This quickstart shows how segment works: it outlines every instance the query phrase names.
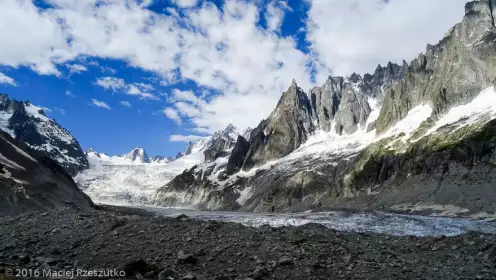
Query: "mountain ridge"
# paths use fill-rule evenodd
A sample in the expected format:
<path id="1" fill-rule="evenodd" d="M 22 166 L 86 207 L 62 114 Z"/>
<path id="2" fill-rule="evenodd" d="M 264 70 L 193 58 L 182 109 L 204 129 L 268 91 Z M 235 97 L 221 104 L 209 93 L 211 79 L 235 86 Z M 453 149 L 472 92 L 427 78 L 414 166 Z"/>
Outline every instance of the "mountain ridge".
<path id="1" fill-rule="evenodd" d="M 393 63 L 377 67 L 374 74 L 353 74 L 348 77 L 329 77 L 323 86 L 314 88 L 307 94 L 299 88 L 294 80 L 270 115 L 251 131 L 249 139 L 238 139 L 231 154 L 225 160 L 203 163 L 184 172 L 157 191 L 154 199 L 157 204 L 168 206 L 191 206 L 213 210 L 276 211 L 303 210 L 327 207 L 386 209 L 398 209 L 400 204 L 426 203 L 434 208 L 440 204 L 453 204 L 470 212 L 483 210 L 473 206 L 471 200 L 478 199 L 484 206 L 484 211 L 496 212 L 496 205 L 485 198 L 493 194 L 489 188 L 490 176 L 480 183 L 480 189 L 456 187 L 470 182 L 457 176 L 460 172 L 471 178 L 477 173 L 491 168 L 490 158 L 495 146 L 492 138 L 482 137 L 492 130 L 492 119 L 496 118 L 493 107 L 483 107 L 493 101 L 496 72 L 494 66 L 496 30 L 493 23 L 493 0 L 467 2 L 465 15 L 460 23 L 456 24 L 438 44 L 427 46 L 426 54 L 421 54 L 409 64 L 404 61 L 401 66 Z M 464 114 L 463 110 L 472 107 L 479 109 Z M 465 163 L 482 159 L 471 167 Z M 454 193 L 462 194 L 463 199 L 458 199 Z M 417 166 L 415 159 L 424 163 Z M 482 145 L 487 148 L 474 150 Z M 417 187 L 420 182 L 424 189 Z"/>
<path id="2" fill-rule="evenodd" d="M 17 140 L 24 142 L 31 148 L 40 152 L 56 161 L 72 175 L 74 175 L 90 166 L 78 142 L 72 134 L 52 119 L 46 116 L 42 108 L 34 105 L 27 101 L 21 102 L 14 99 L 9 99 L 8 94 L 0 94 L 0 129 L 5 131 Z"/>

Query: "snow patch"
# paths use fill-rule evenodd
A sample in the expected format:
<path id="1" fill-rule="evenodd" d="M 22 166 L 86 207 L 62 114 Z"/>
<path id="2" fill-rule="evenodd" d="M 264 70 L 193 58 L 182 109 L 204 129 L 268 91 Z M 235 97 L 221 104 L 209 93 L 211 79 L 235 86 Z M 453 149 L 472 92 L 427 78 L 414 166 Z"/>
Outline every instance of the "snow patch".
<path id="1" fill-rule="evenodd" d="M 43 108 L 36 106 L 32 104 L 27 104 L 24 106 L 27 113 L 29 115 L 38 119 L 40 119 L 44 121 L 49 121 L 50 119 L 42 113 L 40 112 L 44 112 L 43 109 Z"/>
<path id="2" fill-rule="evenodd" d="M 441 117 L 432 128 L 428 130 L 427 134 L 431 134 L 435 132 L 440 128 L 447 125 L 459 122 L 460 120 L 464 120 L 459 127 L 476 122 L 477 122 L 483 118 L 488 116 L 493 120 L 496 116 L 496 94 L 495 90 L 493 86 L 492 86 L 482 91 L 477 97 L 467 104 L 457 106 L 450 109 L 447 114 Z"/>
<path id="3" fill-rule="evenodd" d="M 245 188 L 239 192 L 240 195 L 236 201 L 239 205 L 243 205 L 250 199 L 253 194 L 253 187 L 247 187 Z"/>
<path id="4" fill-rule="evenodd" d="M 15 138 L 15 136 L 14 131 L 8 128 L 9 124 L 9 121 L 13 114 L 3 111 L 1 111 L 0 114 L 0 129 L 6 132 L 11 136 L 14 138 Z"/>

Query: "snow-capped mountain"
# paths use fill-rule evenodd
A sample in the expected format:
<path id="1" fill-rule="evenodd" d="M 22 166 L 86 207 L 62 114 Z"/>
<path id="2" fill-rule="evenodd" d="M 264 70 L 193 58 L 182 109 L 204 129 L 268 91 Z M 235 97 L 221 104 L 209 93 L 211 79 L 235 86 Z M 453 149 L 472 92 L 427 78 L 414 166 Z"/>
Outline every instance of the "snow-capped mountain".
<path id="1" fill-rule="evenodd" d="M 191 206 L 210 209 L 237 209 L 251 211 L 307 210 L 312 208 L 335 207 L 423 211 L 428 209 L 441 212 L 450 210 L 460 213 L 496 212 L 494 183 L 496 179 L 496 93 L 494 89 L 496 74 L 494 59 L 496 55 L 496 31 L 493 0 L 481 0 L 466 3 L 464 20 L 452 28 L 437 45 L 428 45 L 425 54 L 421 54 L 410 63 L 379 65 L 373 74 L 353 74 L 348 77 L 329 77 L 323 85 L 306 92 L 294 81 L 284 93 L 272 113 L 248 134 L 238 135 L 235 143 L 218 141 L 220 149 L 205 153 L 205 162 L 182 173 L 157 191 L 153 202 L 168 206 Z"/>
<path id="2" fill-rule="evenodd" d="M 151 163 L 160 164 L 168 163 L 174 160 L 175 159 L 171 157 L 159 156 L 155 156 L 150 159 L 150 161 Z"/>
<path id="3" fill-rule="evenodd" d="M 0 94 L 0 129 L 6 132 L 16 139 L 25 143 L 33 149 L 56 161 L 72 175 L 88 167 L 88 162 L 77 140 L 72 136 L 70 132 L 63 128 L 54 120 L 46 116 L 42 108 L 36 106 L 27 101 L 23 102 L 9 99 L 8 95 L 4 94 Z"/>
<path id="4" fill-rule="evenodd" d="M 139 147 L 132 150 L 132 151 L 127 154 L 123 155 L 125 160 L 128 160 L 134 162 L 146 163 L 150 163 L 150 159 L 144 149 Z"/>

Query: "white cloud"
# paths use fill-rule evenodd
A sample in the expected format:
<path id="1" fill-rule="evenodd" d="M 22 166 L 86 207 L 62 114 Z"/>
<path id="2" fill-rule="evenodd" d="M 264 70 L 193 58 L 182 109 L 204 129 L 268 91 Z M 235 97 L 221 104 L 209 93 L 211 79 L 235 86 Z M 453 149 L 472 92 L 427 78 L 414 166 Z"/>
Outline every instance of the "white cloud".
<path id="1" fill-rule="evenodd" d="M 201 111 L 195 106 L 191 104 L 183 102 L 178 102 L 174 104 L 174 105 L 179 112 L 183 115 L 190 118 L 195 117 L 197 117 L 201 115 Z"/>
<path id="2" fill-rule="evenodd" d="M 121 101 L 120 104 L 125 107 L 131 108 L 133 106 L 127 101 Z"/>
<path id="3" fill-rule="evenodd" d="M 1 72 L 0 73 L 0 84 L 8 84 L 12 86 L 17 86 L 17 84 L 14 79 L 8 76 Z"/>
<path id="4" fill-rule="evenodd" d="M 61 108 L 56 107 L 53 109 L 61 115 L 65 115 L 66 113 L 66 111 L 65 110 Z"/>
<path id="5" fill-rule="evenodd" d="M 91 99 L 93 105 L 97 107 L 103 108 L 109 110 L 111 110 L 111 107 L 104 102 L 102 101 L 100 101 L 96 99 Z"/>
<path id="6" fill-rule="evenodd" d="M 111 90 L 114 92 L 123 92 L 128 95 L 138 96 L 141 100 L 161 100 L 157 96 L 149 92 L 145 92 L 144 90 L 154 90 L 153 86 L 148 84 L 140 83 L 127 84 L 123 79 L 112 77 L 103 77 L 96 80 L 94 84 L 102 87 L 107 90 Z"/>
<path id="7" fill-rule="evenodd" d="M 84 72 L 89 70 L 83 65 L 79 64 L 68 64 L 70 65 L 66 65 L 69 70 L 70 73 L 72 74 L 77 73 L 75 74 L 79 73 Z"/>
<path id="8" fill-rule="evenodd" d="M 113 68 L 107 66 L 103 66 L 100 68 L 103 73 L 106 73 L 114 75 L 118 72 Z"/>
<path id="9" fill-rule="evenodd" d="M 169 141 L 174 142 L 190 142 L 198 140 L 204 138 L 204 137 L 196 135 L 172 135 L 169 137 Z"/>
<path id="10" fill-rule="evenodd" d="M 0 64 L 16 67 L 26 65 L 41 74 L 59 74 L 57 67 L 83 57 L 96 57 L 126 61 L 131 66 L 155 73 L 168 87 L 180 81 L 193 81 L 197 88 L 211 90 L 216 94 L 204 96 L 198 92 L 193 93 L 196 97 L 171 95 L 182 105 L 168 104 L 169 112 L 176 120 L 187 119 L 194 127 L 194 131 L 212 132 L 232 123 L 241 129 L 255 125 L 273 110 L 281 94 L 290 84 L 293 78 L 307 91 L 313 84 L 308 64 L 318 65 L 317 83 L 321 84 L 332 68 L 334 74 L 348 74 L 354 71 L 361 73 L 372 71 L 377 64 L 411 59 L 424 49 L 426 43 L 438 41 L 449 27 L 462 18 L 464 0 L 396 0 L 387 2 L 376 0 L 345 1 L 341 0 L 314 0 L 308 16 L 307 35 L 312 53 L 307 54 L 299 50 L 293 37 L 282 37 L 279 30 L 288 8 L 285 1 L 270 1 L 263 14 L 259 6 L 262 1 L 252 3 L 242 0 L 226 1 L 222 9 L 204 0 L 200 8 L 180 10 L 182 8 L 195 6 L 199 1 L 175 0 L 177 8 L 168 8 L 169 15 L 155 13 L 145 8 L 151 1 L 111 1 L 79 0 L 46 0 L 55 7 L 51 9 L 37 9 L 30 0 L 5 0 L 0 11 Z M 108 89 L 138 96 L 142 99 L 155 99 L 154 91 L 113 79 L 105 82 Z M 263 29 L 258 25 L 260 15 L 266 18 L 268 29 Z"/>
<path id="11" fill-rule="evenodd" d="M 173 0 L 174 3 L 179 7 L 184 8 L 188 8 L 195 7 L 197 5 L 198 1 L 199 0 Z"/>
<path id="12" fill-rule="evenodd" d="M 441 39 L 451 26 L 460 21 L 464 13 L 463 7 L 467 0 L 401 0 L 387 1 L 367 0 L 353 1 L 331 0 L 313 0 L 311 8 L 308 15 L 309 19 L 307 26 L 308 32 L 307 36 L 313 50 L 326 68 L 332 69 L 334 75 L 348 75 L 354 72 L 361 73 L 372 72 L 378 64 L 384 65 L 389 61 L 400 63 L 403 59 L 409 62 L 421 52 L 424 51 L 427 43 L 436 43 Z M 322 77 L 326 75 L 325 71 L 320 73 Z"/>
<path id="13" fill-rule="evenodd" d="M 290 9 L 285 1 L 271 1 L 267 6 L 265 16 L 267 23 L 268 30 L 275 31 L 279 30 L 282 24 L 284 17 L 285 14 L 284 9 Z"/>
<path id="14" fill-rule="evenodd" d="M 128 85 L 128 89 L 126 93 L 129 95 L 139 96 L 140 99 L 145 100 L 160 100 L 160 98 L 148 92 L 144 92 L 141 87 L 137 84 L 130 84 L 132 85 Z"/>
<path id="15" fill-rule="evenodd" d="M 164 115 L 168 118 L 175 121 L 178 124 L 182 124 L 182 120 L 179 114 L 174 108 L 168 107 L 163 110 Z"/>
<path id="16" fill-rule="evenodd" d="M 94 84 L 102 87 L 106 90 L 118 91 L 126 88 L 127 84 L 126 83 L 123 79 L 112 77 L 101 77 L 103 78 L 98 78 Z"/>
<path id="17" fill-rule="evenodd" d="M 173 96 L 169 99 L 170 102 L 181 101 L 187 101 L 196 104 L 200 103 L 202 100 L 198 97 L 191 91 L 187 90 L 188 91 L 184 91 L 177 89 L 173 89 L 172 92 Z"/>
<path id="18" fill-rule="evenodd" d="M 71 91 L 67 90 L 65 93 L 66 96 L 72 97 L 76 97 Z"/>

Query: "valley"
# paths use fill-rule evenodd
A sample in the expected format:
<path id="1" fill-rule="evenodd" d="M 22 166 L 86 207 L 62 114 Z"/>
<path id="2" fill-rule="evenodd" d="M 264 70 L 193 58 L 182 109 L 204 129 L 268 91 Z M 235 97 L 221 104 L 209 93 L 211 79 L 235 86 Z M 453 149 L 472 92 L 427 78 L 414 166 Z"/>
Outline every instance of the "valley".
<path id="1" fill-rule="evenodd" d="M 78 140 L 47 113 L 50 109 L 0 93 L 0 267 L 0 278 L 21 270 L 74 271 L 80 269 L 112 269 L 124 274 L 119 278 L 173 280 L 355 279 L 496 279 L 496 49 L 495 0 L 467 1 L 463 18 L 434 45 L 428 44 L 424 51 L 410 61 L 378 65 L 372 73 L 327 77 L 324 83 L 304 89 L 295 78 L 280 95 L 279 101 L 269 114 L 251 121 L 257 126 L 249 128 L 231 124 L 213 133 L 202 125 L 200 106 L 219 106 L 199 98 L 196 93 L 169 89 L 174 95 L 153 95 L 154 86 L 141 83 L 125 84 L 124 80 L 108 77 L 92 83 L 114 93 L 118 89 L 141 100 L 174 102 L 186 110 L 179 113 L 177 105 L 160 111 L 178 126 L 202 135 L 174 135 L 178 141 L 188 141 L 187 147 L 175 156 L 149 155 L 144 147 L 137 147 L 126 153 L 111 155 L 89 148 L 84 152 Z M 90 105 L 106 111 L 137 109 L 127 101 L 119 100 L 120 109 L 112 108 L 104 102 L 93 99 Z M 18 86 L 0 74 L 0 81 Z M 67 90 L 66 96 L 75 100 L 76 96 Z M 191 122 L 182 122 L 186 115 Z"/>

